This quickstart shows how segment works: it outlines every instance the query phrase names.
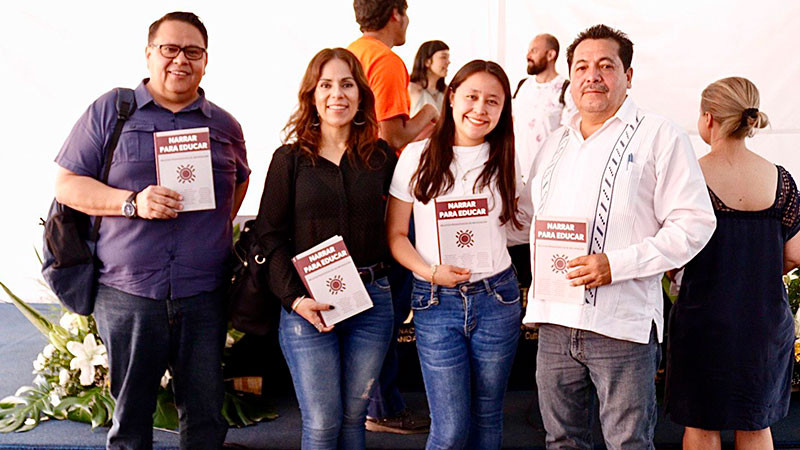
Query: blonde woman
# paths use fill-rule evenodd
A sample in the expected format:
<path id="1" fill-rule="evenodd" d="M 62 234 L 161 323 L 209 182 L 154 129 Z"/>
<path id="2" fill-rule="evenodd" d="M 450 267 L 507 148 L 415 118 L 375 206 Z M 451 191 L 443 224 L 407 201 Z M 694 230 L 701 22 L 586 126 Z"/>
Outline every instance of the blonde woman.
<path id="1" fill-rule="evenodd" d="M 670 316 L 668 344 L 667 411 L 673 421 L 685 426 L 683 449 L 720 449 L 720 430 L 735 430 L 736 449 L 772 449 L 770 425 L 787 415 L 789 406 L 793 356 L 794 328 L 782 275 L 800 263 L 800 197 L 792 177 L 783 167 L 775 165 L 747 149 L 745 139 L 768 124 L 768 116 L 759 110 L 759 91 L 748 79 L 732 77 L 714 82 L 703 91 L 698 126 L 699 134 L 712 150 L 700 160 L 717 220 L 717 228 L 707 246 L 686 265 L 679 296 Z"/>

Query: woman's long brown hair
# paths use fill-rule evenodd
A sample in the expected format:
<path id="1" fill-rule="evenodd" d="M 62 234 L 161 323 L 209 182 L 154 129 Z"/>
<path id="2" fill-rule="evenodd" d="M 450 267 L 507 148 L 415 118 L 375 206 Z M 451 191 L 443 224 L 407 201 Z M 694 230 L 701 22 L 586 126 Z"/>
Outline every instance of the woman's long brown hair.
<path id="1" fill-rule="evenodd" d="M 352 123 L 347 144 L 347 157 L 352 162 L 359 161 L 369 168 L 372 156 L 377 149 L 378 127 L 375 111 L 375 100 L 358 59 L 349 51 L 343 48 L 322 49 L 314 56 L 308 66 L 303 78 L 298 95 L 298 106 L 283 129 L 284 137 L 284 144 L 293 143 L 315 162 L 319 154 L 319 145 L 321 139 L 319 117 L 315 106 L 314 93 L 324 65 L 335 58 L 347 63 L 359 92 L 360 101 L 354 121 L 365 122 L 361 124 Z"/>
<path id="2" fill-rule="evenodd" d="M 473 60 L 461 68 L 455 75 L 447 89 L 447 94 L 451 95 L 470 76 L 478 72 L 487 72 L 499 80 L 505 95 L 504 104 L 497 125 L 484 139 L 490 146 L 488 159 L 473 188 L 473 193 L 486 189 L 499 189 L 502 202 L 502 210 L 499 217 L 502 225 L 510 221 L 518 229 L 522 226 L 517 217 L 514 135 L 512 119 L 510 86 L 506 74 L 499 65 L 491 61 Z M 423 204 L 450 191 L 454 183 L 454 176 L 451 169 L 454 156 L 453 149 L 455 133 L 455 126 L 452 106 L 447 98 L 443 109 L 428 144 L 422 152 L 419 165 L 412 179 L 414 196 Z"/>

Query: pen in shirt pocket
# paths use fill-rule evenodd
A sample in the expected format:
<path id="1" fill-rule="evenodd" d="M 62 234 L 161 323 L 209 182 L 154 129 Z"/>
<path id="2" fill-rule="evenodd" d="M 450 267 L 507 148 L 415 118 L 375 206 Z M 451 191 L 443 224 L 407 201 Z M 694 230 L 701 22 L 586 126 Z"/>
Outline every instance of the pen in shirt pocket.
<path id="1" fill-rule="evenodd" d="M 630 166 L 633 161 L 633 155 L 631 152 L 628 156 L 626 167 L 626 170 L 630 170 Z"/>

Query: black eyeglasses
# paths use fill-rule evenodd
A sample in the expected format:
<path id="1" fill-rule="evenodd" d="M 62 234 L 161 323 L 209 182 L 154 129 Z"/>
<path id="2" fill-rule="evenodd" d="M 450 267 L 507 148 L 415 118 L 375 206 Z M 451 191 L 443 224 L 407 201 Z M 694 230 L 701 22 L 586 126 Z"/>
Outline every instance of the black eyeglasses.
<path id="1" fill-rule="evenodd" d="M 188 60 L 200 60 L 206 52 L 206 49 L 196 46 L 190 46 L 182 47 L 172 44 L 163 44 L 159 45 L 151 44 L 149 46 L 158 48 L 161 55 L 166 58 L 176 58 L 182 51 Z"/>

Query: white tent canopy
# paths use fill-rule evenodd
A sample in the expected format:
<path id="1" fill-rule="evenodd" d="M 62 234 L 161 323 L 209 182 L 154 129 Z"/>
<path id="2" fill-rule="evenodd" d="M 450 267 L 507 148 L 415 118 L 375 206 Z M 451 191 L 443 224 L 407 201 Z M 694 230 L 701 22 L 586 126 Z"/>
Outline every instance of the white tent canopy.
<path id="1" fill-rule="evenodd" d="M 54 158 L 74 123 L 93 99 L 116 86 L 135 87 L 147 74 L 144 56 L 147 28 L 152 21 L 172 10 L 191 10 L 199 15 L 209 30 L 209 66 L 202 84 L 209 98 L 239 118 L 244 130 L 253 177 L 241 214 L 256 214 L 271 153 L 280 143 L 280 132 L 295 104 L 297 88 L 310 57 L 323 47 L 345 46 L 359 35 L 350 0 L 301 0 L 286 2 L 143 1 L 125 5 L 112 2 L 60 2 L 50 1 L 5 4 L 0 19 L 0 78 L 4 89 L 0 120 L 5 147 L 2 156 L 0 183 L 3 217 L 1 239 L 0 279 L 27 299 L 36 300 L 42 294 L 35 283 L 39 268 L 32 248 L 40 248 L 42 228 L 36 224 L 45 215 L 53 194 Z M 557 37 L 562 45 L 558 71 L 567 74 L 564 50 L 579 31 L 600 22 L 624 30 L 635 43 L 633 87 L 630 92 L 640 106 L 668 117 L 691 132 L 698 155 L 708 151 L 695 132 L 700 92 L 710 81 L 737 74 L 753 80 L 762 92 L 761 110 L 768 114 L 773 125 L 748 143 L 751 148 L 800 176 L 800 159 L 795 150 L 800 140 L 800 98 L 800 61 L 793 46 L 799 39 L 800 3 L 771 0 L 756 3 L 739 0 L 724 3 L 680 0 L 669 2 L 611 0 L 548 2 L 536 0 L 408 0 L 410 23 L 405 46 L 394 48 L 410 68 L 419 43 L 433 39 L 443 40 L 451 47 L 451 76 L 462 64 L 476 58 L 496 60 L 505 68 L 513 85 L 525 75 L 525 52 L 530 38 L 545 31 Z"/>

